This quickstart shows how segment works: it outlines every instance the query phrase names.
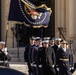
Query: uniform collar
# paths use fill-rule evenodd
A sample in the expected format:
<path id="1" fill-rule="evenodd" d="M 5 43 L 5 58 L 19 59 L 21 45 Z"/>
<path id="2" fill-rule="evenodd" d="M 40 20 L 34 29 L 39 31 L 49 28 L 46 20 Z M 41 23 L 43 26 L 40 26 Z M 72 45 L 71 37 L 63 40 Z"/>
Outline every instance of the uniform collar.
<path id="1" fill-rule="evenodd" d="M 61 46 L 61 44 L 57 45 L 58 47 L 59 49 Z"/>
<path id="2" fill-rule="evenodd" d="M 65 51 L 63 52 L 66 52 L 66 48 L 61 48 Z"/>

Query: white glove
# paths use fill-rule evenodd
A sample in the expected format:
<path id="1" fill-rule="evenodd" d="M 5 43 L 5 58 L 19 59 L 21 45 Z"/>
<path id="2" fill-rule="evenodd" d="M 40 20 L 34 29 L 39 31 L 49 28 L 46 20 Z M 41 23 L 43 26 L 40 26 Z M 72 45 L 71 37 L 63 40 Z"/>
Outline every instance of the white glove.
<path id="1" fill-rule="evenodd" d="M 3 52 L 7 55 L 9 53 L 7 52 Z"/>
<path id="2" fill-rule="evenodd" d="M 71 67 L 72 71 L 74 68 L 75 67 Z"/>
<path id="3" fill-rule="evenodd" d="M 71 70 L 71 68 L 68 69 Z"/>
<path id="4" fill-rule="evenodd" d="M 56 65 L 52 65 L 53 69 L 55 66 Z"/>
<path id="5" fill-rule="evenodd" d="M 5 51 L 7 52 L 7 47 L 5 47 L 4 50 Z"/>
<path id="6" fill-rule="evenodd" d="M 57 68 L 56 68 L 58 72 L 59 70 L 58 66 Z"/>

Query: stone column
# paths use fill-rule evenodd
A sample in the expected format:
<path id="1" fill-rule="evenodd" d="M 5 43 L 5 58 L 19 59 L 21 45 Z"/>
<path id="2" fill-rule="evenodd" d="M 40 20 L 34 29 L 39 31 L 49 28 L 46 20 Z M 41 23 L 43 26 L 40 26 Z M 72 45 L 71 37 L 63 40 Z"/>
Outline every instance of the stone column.
<path id="1" fill-rule="evenodd" d="M 69 19 L 68 32 L 68 37 L 72 39 L 72 38 L 76 38 L 76 0 L 69 0 Z"/>
<path id="2" fill-rule="evenodd" d="M 5 30 L 6 26 L 5 28 L 6 22 L 5 16 L 6 18 L 5 12 L 6 8 L 5 7 L 5 0 L 1 0 L 1 40 L 4 41 L 5 41 Z"/>
<path id="3" fill-rule="evenodd" d="M 67 11 L 67 38 L 73 40 L 72 49 L 75 57 L 76 55 L 76 0 L 69 0 L 69 5 L 68 5 L 69 7 L 67 9 L 68 13 Z M 74 61 L 76 61 L 76 58 L 74 58 Z M 68 1 L 66 2 L 68 3 Z"/>
<path id="4" fill-rule="evenodd" d="M 6 38 L 6 27 L 8 23 L 8 27 L 7 40 L 7 45 L 8 47 L 12 47 L 13 41 L 12 36 L 13 38 L 13 34 L 11 30 L 12 29 L 10 28 L 15 26 L 14 23 L 9 23 L 8 18 L 9 10 L 10 4 L 10 0 L 1 0 L 1 22 L 2 20 L 1 29 L 1 38 L 4 42 Z M 16 40 L 14 38 L 14 47 L 18 46 L 16 44 Z"/>
<path id="5" fill-rule="evenodd" d="M 66 33 L 66 0 L 55 0 L 55 36 L 58 37 L 59 37 L 59 34 L 58 27 L 61 27 L 65 30 L 63 31 L 64 33 L 66 37 L 65 31 Z"/>
<path id="6" fill-rule="evenodd" d="M 60 24 L 60 1 L 62 0 L 55 0 L 55 37 L 58 37 L 59 36 L 58 27 Z"/>

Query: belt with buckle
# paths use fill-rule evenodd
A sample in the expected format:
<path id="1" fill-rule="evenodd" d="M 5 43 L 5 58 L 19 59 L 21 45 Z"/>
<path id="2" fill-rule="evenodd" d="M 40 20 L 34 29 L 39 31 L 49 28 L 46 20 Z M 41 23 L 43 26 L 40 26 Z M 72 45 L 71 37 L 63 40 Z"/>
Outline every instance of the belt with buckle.
<path id="1" fill-rule="evenodd" d="M 64 61 L 68 61 L 70 59 L 66 58 L 61 58 L 58 60 Z"/>

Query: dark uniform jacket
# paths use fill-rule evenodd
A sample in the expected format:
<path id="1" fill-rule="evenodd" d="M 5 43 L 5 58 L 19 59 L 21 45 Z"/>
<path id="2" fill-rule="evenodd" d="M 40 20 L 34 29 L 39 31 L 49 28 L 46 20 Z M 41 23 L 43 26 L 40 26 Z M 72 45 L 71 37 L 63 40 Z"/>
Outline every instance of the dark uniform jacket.
<path id="1" fill-rule="evenodd" d="M 56 52 L 59 48 L 57 44 L 55 44 L 55 45 L 51 47 L 54 49 L 56 55 Z M 60 47 L 61 49 L 61 46 Z"/>
<path id="2" fill-rule="evenodd" d="M 10 67 L 9 66 L 8 60 L 9 62 L 11 59 L 11 58 L 10 54 L 8 54 L 6 55 L 0 48 L 0 66 Z"/>
<path id="3" fill-rule="evenodd" d="M 37 69 L 38 61 L 38 46 L 36 45 L 27 45 L 25 50 L 24 53 L 24 58 L 25 62 L 27 62 L 29 74 L 30 72 L 35 75 L 37 74 L 37 70 L 35 69 Z"/>
<path id="4" fill-rule="evenodd" d="M 55 73 L 54 69 L 53 69 L 52 65 L 55 65 L 55 54 L 53 48 L 50 47 L 46 49 L 45 47 L 42 47 L 42 49 L 40 49 L 39 53 L 39 57 L 41 58 L 39 58 L 42 65 L 43 73 L 43 75 L 47 75 L 48 72 L 48 75 L 54 75 Z"/>
<path id="5" fill-rule="evenodd" d="M 71 69 L 69 70 L 73 73 L 75 71 L 74 64 L 74 55 L 70 49 L 69 50 L 69 55 L 70 53 L 69 58 L 69 64 Z"/>
<path id="6" fill-rule="evenodd" d="M 70 56 L 69 51 L 70 50 L 66 49 L 66 53 L 61 47 L 58 51 L 57 49 L 56 58 L 56 62 L 57 60 L 56 64 L 59 68 L 60 75 L 71 75 L 70 71 L 69 70 L 69 54 Z"/>
<path id="7" fill-rule="evenodd" d="M 31 51 L 32 57 L 32 63 L 38 65 L 38 52 L 39 46 L 37 45 L 36 44 L 33 48 L 32 53 Z"/>
<path id="8" fill-rule="evenodd" d="M 24 58 L 25 62 L 27 62 L 29 72 L 33 71 L 32 70 L 31 65 L 31 58 L 32 60 L 31 56 L 31 52 L 34 46 L 35 45 L 32 45 L 28 44 L 25 48 L 24 54 Z"/>
<path id="9" fill-rule="evenodd" d="M 0 49 L 0 61 L 4 61 L 8 59 L 5 53 Z"/>

